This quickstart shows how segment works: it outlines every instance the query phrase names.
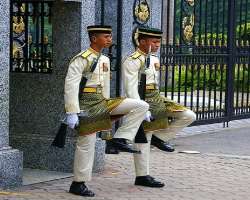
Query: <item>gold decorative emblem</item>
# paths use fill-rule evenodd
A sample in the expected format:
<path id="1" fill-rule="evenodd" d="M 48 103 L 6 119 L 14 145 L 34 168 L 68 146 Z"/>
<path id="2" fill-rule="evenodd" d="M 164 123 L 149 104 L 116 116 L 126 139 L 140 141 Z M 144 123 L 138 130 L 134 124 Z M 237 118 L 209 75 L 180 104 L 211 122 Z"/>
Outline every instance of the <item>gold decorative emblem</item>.
<path id="1" fill-rule="evenodd" d="M 183 18 L 182 27 L 183 27 L 183 31 L 184 39 L 189 42 L 192 40 L 193 36 L 194 20 L 194 16 L 193 14 L 189 16 Z"/>
<path id="2" fill-rule="evenodd" d="M 148 4 L 146 0 L 137 2 L 135 2 L 134 11 L 134 15 L 137 22 L 141 24 L 145 23 L 149 20 L 150 16 L 150 9 Z"/>
<path id="3" fill-rule="evenodd" d="M 13 58 L 19 58 L 23 57 L 23 48 L 25 45 L 26 44 L 21 45 L 19 42 L 15 41 L 13 43 L 13 47 L 12 54 Z"/>
<path id="4" fill-rule="evenodd" d="M 186 1 L 190 6 L 194 6 L 194 0 L 186 0 Z"/>
<path id="5" fill-rule="evenodd" d="M 45 35 L 43 39 L 43 42 L 46 46 L 49 42 L 49 39 L 47 35 Z"/>
<path id="6" fill-rule="evenodd" d="M 19 20 L 17 16 L 14 16 L 13 19 L 13 30 L 16 34 L 20 34 L 20 33 L 24 32 L 25 28 L 25 24 L 23 20 L 23 17 L 19 17 Z"/>

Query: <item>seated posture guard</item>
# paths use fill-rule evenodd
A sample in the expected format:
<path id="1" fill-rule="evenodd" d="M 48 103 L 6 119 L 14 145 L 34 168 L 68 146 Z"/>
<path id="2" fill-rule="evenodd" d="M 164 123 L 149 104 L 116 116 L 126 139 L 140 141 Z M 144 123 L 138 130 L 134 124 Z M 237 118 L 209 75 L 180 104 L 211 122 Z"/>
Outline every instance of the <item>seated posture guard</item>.
<path id="1" fill-rule="evenodd" d="M 69 192 L 81 196 L 94 196 L 94 193 L 87 188 L 84 181 L 90 181 L 92 176 L 92 170 L 94 158 L 96 135 L 95 133 L 102 130 L 111 130 L 111 115 L 124 115 L 124 118 L 122 126 L 118 128 L 112 141 L 113 145 L 120 151 L 125 151 L 133 153 L 137 153 L 140 152 L 128 146 L 124 141 L 128 140 L 133 141 L 137 131 L 144 118 L 150 106 L 145 102 L 139 99 L 119 98 L 109 99 L 110 89 L 110 63 L 109 58 L 101 54 L 102 48 L 108 48 L 112 42 L 111 27 L 97 25 L 95 26 L 90 26 L 87 28 L 90 40 L 90 48 L 76 55 L 70 62 L 65 81 L 65 92 L 64 96 L 65 100 L 66 120 L 69 127 L 73 128 L 78 126 L 79 135 L 77 141 L 74 162 L 74 177 Z M 87 81 L 82 81 L 87 78 Z"/>
<path id="2" fill-rule="evenodd" d="M 150 187 L 163 187 L 164 183 L 157 181 L 151 176 L 149 174 L 149 165 L 150 145 L 152 134 L 156 137 L 154 143 L 155 146 L 160 147 L 164 146 L 164 142 L 169 140 L 177 132 L 194 121 L 195 119 L 195 114 L 190 110 L 160 95 L 158 87 L 158 79 L 157 79 L 160 66 L 159 60 L 156 55 L 151 55 L 151 51 L 156 53 L 160 46 L 160 44 L 162 33 L 159 29 L 147 28 L 138 28 L 138 39 L 139 45 L 137 50 L 125 59 L 122 65 L 123 85 L 127 97 L 137 99 L 144 97 L 146 102 L 150 105 L 148 116 L 152 115 L 155 121 L 147 122 L 149 121 L 143 123 L 143 127 L 147 137 L 148 143 L 138 142 L 133 145 L 142 152 L 139 154 L 134 156 L 136 174 L 135 185 L 138 185 Z M 142 84 L 141 77 L 146 74 L 146 85 L 144 89 L 144 94 L 141 94 L 141 88 L 140 84 Z M 169 123 L 169 118 L 173 119 L 171 123 Z M 139 88 L 140 94 L 138 91 Z"/>

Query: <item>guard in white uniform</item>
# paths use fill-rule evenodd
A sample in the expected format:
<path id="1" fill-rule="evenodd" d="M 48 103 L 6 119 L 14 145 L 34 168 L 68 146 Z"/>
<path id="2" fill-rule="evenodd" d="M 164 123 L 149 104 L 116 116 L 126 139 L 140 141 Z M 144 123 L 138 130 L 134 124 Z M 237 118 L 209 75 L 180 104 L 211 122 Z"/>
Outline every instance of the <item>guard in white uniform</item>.
<path id="1" fill-rule="evenodd" d="M 90 181 L 91 179 L 95 148 L 96 132 L 102 130 L 111 130 L 111 116 L 117 115 L 124 116 L 124 118 L 122 126 L 118 128 L 114 138 L 112 139 L 113 143 L 119 151 L 139 152 L 124 144 L 123 140 L 128 140 L 133 141 L 137 131 L 144 118 L 149 106 L 145 101 L 126 98 L 109 98 L 110 90 L 110 63 L 109 58 L 101 54 L 102 48 L 108 48 L 112 42 L 111 27 L 97 25 L 95 26 L 90 26 L 87 28 L 90 40 L 90 48 L 80 53 L 73 58 L 70 63 L 65 81 L 65 92 L 64 96 L 65 100 L 65 108 L 67 115 L 66 122 L 72 128 L 78 126 L 79 135 L 77 141 L 74 162 L 74 177 L 69 192 L 81 196 L 94 196 L 94 193 L 87 188 L 84 181 Z M 84 89 L 79 89 L 80 84 L 82 77 L 87 77 L 88 79 Z M 93 63 L 97 63 L 95 69 L 91 71 L 94 65 Z"/>
<path id="2" fill-rule="evenodd" d="M 152 133 L 157 137 L 156 146 L 163 141 L 163 143 L 175 134 L 175 133 L 191 123 L 195 120 L 195 114 L 183 106 L 161 96 L 158 89 L 158 74 L 160 66 L 159 59 L 156 57 L 148 54 L 152 52 L 156 52 L 160 46 L 160 42 L 162 33 L 159 29 L 139 28 L 138 32 L 139 36 L 138 37 L 139 45 L 137 50 L 131 55 L 124 60 L 122 67 L 122 77 L 124 89 L 127 97 L 131 98 L 140 99 L 138 91 L 138 84 L 141 72 L 143 71 L 146 75 L 146 83 L 145 100 L 150 106 L 148 116 L 152 115 L 155 119 L 154 121 L 142 123 L 145 130 L 148 143 L 138 143 L 134 144 L 142 153 L 134 156 L 136 175 L 135 185 L 138 185 L 150 187 L 163 187 L 164 183 L 157 181 L 151 176 L 149 174 L 149 167 L 150 145 Z M 148 68 L 146 68 L 145 62 L 149 61 L 150 63 Z M 169 117 L 173 118 L 173 122 L 169 123 Z M 150 59 L 146 59 L 149 55 Z"/>

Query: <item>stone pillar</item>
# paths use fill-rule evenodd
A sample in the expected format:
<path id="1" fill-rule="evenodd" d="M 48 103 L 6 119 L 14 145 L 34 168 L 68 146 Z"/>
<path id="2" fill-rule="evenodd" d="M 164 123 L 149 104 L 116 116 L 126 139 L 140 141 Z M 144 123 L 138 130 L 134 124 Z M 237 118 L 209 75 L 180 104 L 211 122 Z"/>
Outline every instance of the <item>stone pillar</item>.
<path id="1" fill-rule="evenodd" d="M 1 16 L 0 23 L 0 112 L 1 110 L 0 117 L 0 188 L 13 187 L 21 185 L 22 181 L 22 153 L 16 149 L 12 149 L 9 145 L 9 45 L 10 47 L 9 38 L 10 31 L 9 28 L 9 23 L 10 19 L 9 10 L 9 0 L 0 2 L 0 12 Z"/>
<path id="2" fill-rule="evenodd" d="M 64 81 L 70 59 L 79 52 L 87 47 L 89 43 L 86 27 L 95 23 L 95 1 L 91 0 L 72 0 L 70 1 L 55 1 L 53 5 L 52 12 L 53 44 L 53 72 L 50 74 L 20 74 L 16 73 L 11 75 L 11 127 L 11 143 L 20 149 L 24 152 L 24 167 L 53 170 L 68 172 L 72 172 L 76 135 L 72 132 L 68 132 L 65 148 L 61 149 L 50 146 L 55 136 L 60 124 L 59 120 L 63 117 L 64 109 Z M 94 167 L 94 171 L 99 171 L 103 169 L 104 145 L 98 138 L 96 148 L 96 157 Z"/>

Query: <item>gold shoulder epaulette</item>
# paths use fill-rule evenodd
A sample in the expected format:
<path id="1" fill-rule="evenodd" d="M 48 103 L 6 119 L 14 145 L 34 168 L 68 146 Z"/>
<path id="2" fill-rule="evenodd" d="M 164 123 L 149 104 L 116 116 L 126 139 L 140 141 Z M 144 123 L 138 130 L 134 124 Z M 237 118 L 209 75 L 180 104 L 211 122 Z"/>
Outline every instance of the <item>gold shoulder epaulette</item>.
<path id="1" fill-rule="evenodd" d="M 136 51 L 137 52 L 135 52 L 130 56 L 134 59 L 136 59 L 140 57 L 142 55 L 140 53 Z"/>
<path id="2" fill-rule="evenodd" d="M 88 50 L 84 51 L 81 55 L 82 57 L 86 59 L 92 52 Z"/>
<path id="3" fill-rule="evenodd" d="M 71 63 L 78 57 L 81 57 L 85 59 L 87 59 L 87 57 L 92 53 L 88 50 L 84 51 L 83 51 L 79 53 L 70 60 L 70 64 Z"/>

